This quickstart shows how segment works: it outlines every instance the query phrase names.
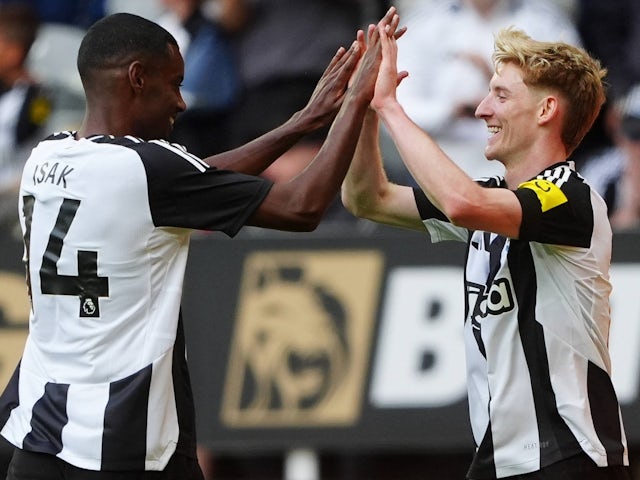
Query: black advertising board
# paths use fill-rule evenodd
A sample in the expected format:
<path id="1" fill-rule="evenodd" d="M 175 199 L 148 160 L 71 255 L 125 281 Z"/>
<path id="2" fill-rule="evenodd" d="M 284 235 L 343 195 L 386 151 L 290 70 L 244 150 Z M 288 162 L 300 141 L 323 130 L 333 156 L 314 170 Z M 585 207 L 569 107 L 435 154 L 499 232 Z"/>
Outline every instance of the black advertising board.
<path id="1" fill-rule="evenodd" d="M 463 294 L 462 285 L 463 245 L 454 243 L 431 244 L 427 235 L 393 229 L 361 230 L 345 227 L 324 229 L 312 234 L 274 234 L 251 229 L 232 240 L 218 234 L 195 234 L 192 241 L 183 297 L 183 311 L 200 441 L 218 453 L 272 452 L 301 447 L 339 451 L 429 451 L 466 452 L 473 448 L 468 419 L 462 342 Z M 630 447 L 640 447 L 640 234 L 614 236 L 611 349 L 614 382 L 622 407 Z M 24 283 L 21 242 L 4 236 L 0 240 L 0 384 L 4 385 L 14 370 L 26 338 L 29 304 Z"/>
<path id="2" fill-rule="evenodd" d="M 366 235 L 355 235 L 347 229 L 302 235 L 247 235 L 231 240 L 215 235 L 193 238 L 183 303 L 193 384 L 196 398 L 200 440 L 219 453 L 244 450 L 268 451 L 304 447 L 328 450 L 354 450 L 405 451 L 410 450 L 467 451 L 473 447 L 468 420 L 462 332 L 464 301 L 462 286 L 464 245 L 448 242 L 432 245 L 428 236 L 399 230 L 378 229 Z M 611 344 L 614 380 L 622 405 L 630 444 L 640 444 L 638 381 L 640 377 L 640 281 L 640 254 L 637 236 L 616 236 L 614 248 Z"/>

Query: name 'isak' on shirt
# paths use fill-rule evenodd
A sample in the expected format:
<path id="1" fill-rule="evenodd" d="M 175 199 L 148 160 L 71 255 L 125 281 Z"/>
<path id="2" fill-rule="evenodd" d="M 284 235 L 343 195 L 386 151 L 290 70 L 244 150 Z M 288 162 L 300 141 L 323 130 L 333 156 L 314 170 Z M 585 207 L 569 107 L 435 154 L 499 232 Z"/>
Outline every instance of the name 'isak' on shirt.
<path id="1" fill-rule="evenodd" d="M 67 176 L 75 169 L 67 165 L 60 165 L 59 161 L 50 165 L 48 161 L 38 165 L 34 168 L 33 179 L 34 185 L 47 182 L 58 186 L 62 183 L 63 188 L 67 188 Z"/>

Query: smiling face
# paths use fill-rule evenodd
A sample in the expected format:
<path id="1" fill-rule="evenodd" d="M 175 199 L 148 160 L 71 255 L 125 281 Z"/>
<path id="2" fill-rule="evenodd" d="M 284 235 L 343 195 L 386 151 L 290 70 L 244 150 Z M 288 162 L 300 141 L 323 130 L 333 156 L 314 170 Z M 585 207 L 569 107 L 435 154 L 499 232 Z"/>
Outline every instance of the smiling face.
<path id="1" fill-rule="evenodd" d="M 150 66 L 143 66 L 142 83 L 137 101 L 137 117 L 135 123 L 135 135 L 148 140 L 161 138 L 166 140 L 171 132 L 177 115 L 187 109 L 181 95 L 180 88 L 184 73 L 184 62 L 178 48 L 173 45 L 168 45 L 169 53 L 168 57 L 158 60 Z"/>
<path id="2" fill-rule="evenodd" d="M 538 132 L 537 114 L 540 105 L 541 97 L 535 90 L 529 87 L 524 83 L 521 70 L 513 64 L 507 63 L 502 65 L 499 72 L 495 73 L 490 82 L 490 91 L 476 109 L 475 116 L 485 121 L 489 132 L 489 136 L 485 150 L 486 159 L 501 161 L 505 166 L 512 164 L 525 157 L 535 140 Z"/>

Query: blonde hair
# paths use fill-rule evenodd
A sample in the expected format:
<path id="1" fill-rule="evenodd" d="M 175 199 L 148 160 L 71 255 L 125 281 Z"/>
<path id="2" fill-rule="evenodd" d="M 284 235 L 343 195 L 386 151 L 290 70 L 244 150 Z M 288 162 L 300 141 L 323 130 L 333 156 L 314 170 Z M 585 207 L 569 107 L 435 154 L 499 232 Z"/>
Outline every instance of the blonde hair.
<path id="1" fill-rule="evenodd" d="M 494 66 L 497 72 L 504 63 L 512 63 L 522 70 L 524 84 L 533 87 L 549 88 L 557 92 L 566 101 L 567 109 L 562 128 L 561 137 L 569 155 L 575 149 L 592 126 L 606 99 L 605 87 L 603 81 L 607 73 L 598 60 L 592 57 L 583 49 L 561 42 L 543 42 L 534 40 L 522 31 L 512 28 L 499 30 L 496 36 L 493 57 Z"/>

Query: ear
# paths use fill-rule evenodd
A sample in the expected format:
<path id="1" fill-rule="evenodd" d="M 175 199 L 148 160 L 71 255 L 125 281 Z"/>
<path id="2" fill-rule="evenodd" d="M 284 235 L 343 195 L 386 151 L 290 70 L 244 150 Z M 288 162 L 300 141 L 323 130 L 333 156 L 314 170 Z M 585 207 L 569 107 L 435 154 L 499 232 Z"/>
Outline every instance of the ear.
<path id="1" fill-rule="evenodd" d="M 538 123 L 541 125 L 545 125 L 547 124 L 559 115 L 560 104 L 559 99 L 555 96 L 550 95 L 544 97 L 540 100 L 538 112 Z"/>
<path id="2" fill-rule="evenodd" d="M 134 91 L 141 91 L 144 86 L 144 80 L 145 72 L 144 67 L 141 62 L 136 60 L 131 63 L 128 68 L 128 77 L 129 83 L 131 87 Z"/>

